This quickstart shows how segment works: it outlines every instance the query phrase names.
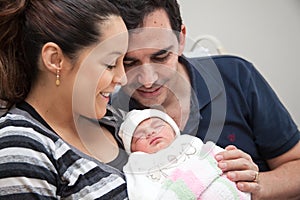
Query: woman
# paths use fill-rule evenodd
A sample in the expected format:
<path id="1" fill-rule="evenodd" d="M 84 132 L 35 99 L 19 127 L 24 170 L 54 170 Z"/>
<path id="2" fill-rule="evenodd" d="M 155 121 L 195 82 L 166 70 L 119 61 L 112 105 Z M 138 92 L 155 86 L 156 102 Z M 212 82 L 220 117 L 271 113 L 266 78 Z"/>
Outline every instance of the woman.
<path id="1" fill-rule="evenodd" d="M 122 63 L 123 56 L 127 49 L 128 39 L 125 25 L 119 14 L 118 10 L 106 0 L 86 0 L 76 1 L 64 0 L 56 1 L 14 0 L 1 5 L 0 41 L 1 45 L 0 66 L 1 90 L 0 99 L 5 100 L 8 112 L 0 118 L 0 196 L 6 199 L 83 199 L 123 199 L 127 197 L 125 180 L 120 171 L 104 164 L 113 160 L 117 154 L 117 143 L 106 128 L 93 125 L 98 124 L 88 119 L 101 119 L 105 114 L 109 96 L 117 85 L 125 84 L 126 80 Z M 111 152 L 103 151 L 93 152 L 93 147 L 88 147 L 84 141 L 101 138 L 100 146 L 113 147 Z"/>

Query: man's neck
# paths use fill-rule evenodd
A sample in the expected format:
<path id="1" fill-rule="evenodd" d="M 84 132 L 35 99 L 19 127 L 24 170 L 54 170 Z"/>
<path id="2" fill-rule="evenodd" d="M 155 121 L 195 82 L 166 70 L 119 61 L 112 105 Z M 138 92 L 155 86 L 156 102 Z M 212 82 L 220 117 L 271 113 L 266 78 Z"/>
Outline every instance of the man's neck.
<path id="1" fill-rule="evenodd" d="M 186 68 L 182 63 L 178 63 L 178 76 L 175 78 L 177 79 L 174 84 L 176 87 L 173 91 L 169 93 L 167 101 L 166 100 L 162 106 L 168 114 L 172 117 L 182 131 L 189 117 L 190 109 L 191 87 L 191 83 L 188 72 Z"/>

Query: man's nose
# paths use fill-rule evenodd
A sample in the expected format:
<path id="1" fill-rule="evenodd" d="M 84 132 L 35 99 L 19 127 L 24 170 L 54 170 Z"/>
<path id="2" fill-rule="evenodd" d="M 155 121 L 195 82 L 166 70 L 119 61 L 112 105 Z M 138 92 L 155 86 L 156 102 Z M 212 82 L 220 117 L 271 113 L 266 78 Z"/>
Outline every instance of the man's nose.
<path id="1" fill-rule="evenodd" d="M 141 66 L 139 70 L 138 77 L 138 82 L 144 86 L 144 87 L 148 88 L 152 87 L 153 84 L 157 81 L 158 77 L 158 75 L 155 69 L 151 65 L 147 65 L 145 66 Z"/>

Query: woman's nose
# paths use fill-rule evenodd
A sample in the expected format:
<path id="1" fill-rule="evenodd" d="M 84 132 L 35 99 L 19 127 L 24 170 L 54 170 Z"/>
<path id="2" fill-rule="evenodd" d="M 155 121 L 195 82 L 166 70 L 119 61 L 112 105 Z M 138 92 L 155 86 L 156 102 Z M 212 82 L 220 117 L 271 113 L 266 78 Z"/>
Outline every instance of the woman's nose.
<path id="1" fill-rule="evenodd" d="M 114 80 L 113 78 L 114 83 L 119 84 L 117 85 L 122 85 L 122 86 L 126 84 L 127 82 L 127 78 L 123 64 L 123 62 L 120 62 L 115 69 Z"/>

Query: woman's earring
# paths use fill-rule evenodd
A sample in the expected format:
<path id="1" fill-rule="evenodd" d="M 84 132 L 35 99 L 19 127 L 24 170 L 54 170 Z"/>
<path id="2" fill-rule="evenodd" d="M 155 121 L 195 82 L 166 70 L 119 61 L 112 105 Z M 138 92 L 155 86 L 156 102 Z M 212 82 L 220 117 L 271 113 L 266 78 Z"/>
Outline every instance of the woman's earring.
<path id="1" fill-rule="evenodd" d="M 59 86 L 60 84 L 60 70 L 58 69 L 56 73 L 56 86 Z"/>

